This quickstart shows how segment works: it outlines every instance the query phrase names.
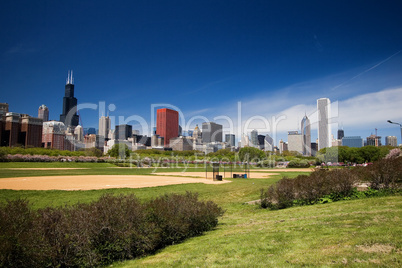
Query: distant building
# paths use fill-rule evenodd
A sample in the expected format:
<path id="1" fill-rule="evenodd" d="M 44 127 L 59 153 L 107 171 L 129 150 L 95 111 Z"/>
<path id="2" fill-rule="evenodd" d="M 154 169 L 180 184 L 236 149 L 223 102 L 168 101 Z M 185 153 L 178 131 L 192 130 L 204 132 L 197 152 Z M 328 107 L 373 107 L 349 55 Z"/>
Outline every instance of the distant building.
<path id="1" fill-rule="evenodd" d="M 7 103 L 0 103 L 0 117 L 3 116 L 5 116 L 9 111 L 9 104 Z"/>
<path id="2" fill-rule="evenodd" d="M 369 145 L 378 147 L 381 146 L 381 136 L 371 135 L 365 140 L 367 140 L 367 144 L 369 147 Z"/>
<path id="3" fill-rule="evenodd" d="M 109 132 L 111 128 L 111 120 L 108 115 L 106 118 L 105 116 L 101 116 L 99 119 L 99 133 L 98 133 L 101 137 L 101 139 L 109 139 Z"/>
<path id="4" fill-rule="evenodd" d="M 265 137 L 267 136 L 263 135 L 258 135 L 257 138 L 257 148 L 261 149 L 259 150 L 264 150 L 265 146 Z"/>
<path id="5" fill-rule="evenodd" d="M 197 124 L 192 133 L 192 137 L 194 141 L 194 142 L 199 143 L 201 144 L 202 142 L 202 133 L 200 129 Z"/>
<path id="6" fill-rule="evenodd" d="M 250 136 L 250 140 L 251 146 L 256 147 L 258 147 L 259 144 L 258 139 L 258 131 L 254 129 L 254 130 L 251 131 Z"/>
<path id="7" fill-rule="evenodd" d="M 334 147 L 342 146 L 342 140 L 334 139 L 333 139 L 331 144 L 333 148 Z"/>
<path id="8" fill-rule="evenodd" d="M 132 135 L 133 143 L 137 145 L 142 145 L 146 147 L 148 147 L 152 146 L 152 138 L 145 135 L 134 134 Z"/>
<path id="9" fill-rule="evenodd" d="M 78 125 L 75 129 L 74 132 L 75 138 L 77 142 L 83 143 L 84 141 L 84 132 L 82 126 Z"/>
<path id="10" fill-rule="evenodd" d="M 345 146 L 359 148 L 363 147 L 363 139 L 359 136 L 347 136 L 342 138 L 342 146 Z"/>
<path id="11" fill-rule="evenodd" d="M 241 148 L 248 147 L 250 146 L 249 138 L 248 135 L 243 134 L 241 138 Z"/>
<path id="12" fill-rule="evenodd" d="M 310 156 L 311 154 L 311 129 L 310 122 L 309 118 L 305 115 L 302 120 L 301 122 L 301 126 L 302 144 L 302 154 L 305 156 Z"/>
<path id="13" fill-rule="evenodd" d="M 0 142 L 1 146 L 11 146 L 21 145 L 25 147 L 41 147 L 42 131 L 43 120 L 39 118 L 35 118 L 25 114 L 13 113 L 7 113 L 6 115 L 0 117 Z"/>
<path id="14" fill-rule="evenodd" d="M 89 134 L 84 137 L 84 142 L 85 148 L 89 149 L 90 148 L 96 148 L 102 151 L 104 151 L 105 143 L 104 137 L 96 134 Z"/>
<path id="15" fill-rule="evenodd" d="M 76 127 L 79 123 L 79 117 L 77 114 L 77 100 L 74 96 L 74 86 L 73 71 L 69 72 L 65 87 L 65 95 L 63 98 L 63 106 L 62 113 L 60 116 L 60 121 L 64 123 L 66 127 L 72 127 L 72 128 Z"/>
<path id="16" fill-rule="evenodd" d="M 329 123 L 330 115 L 330 100 L 327 98 L 322 98 L 317 100 L 318 123 L 318 148 L 319 150 L 323 148 L 331 147 L 331 139 L 330 141 L 331 133 L 331 128 Z"/>
<path id="17" fill-rule="evenodd" d="M 312 142 L 311 145 L 311 156 L 316 156 L 316 154 L 318 150 L 318 144 L 316 142 Z"/>
<path id="18" fill-rule="evenodd" d="M 288 151 L 288 144 L 281 139 L 279 143 L 279 151 L 281 154 L 285 151 Z"/>
<path id="19" fill-rule="evenodd" d="M 126 140 L 130 137 L 132 137 L 132 127 L 131 125 L 123 124 L 121 125 L 117 125 L 115 128 L 115 139 L 118 140 Z"/>
<path id="20" fill-rule="evenodd" d="M 69 140 L 66 139 L 66 128 L 64 124 L 64 123 L 57 121 L 48 121 L 43 123 L 42 142 L 42 147 L 47 148 L 49 148 L 61 150 L 68 150 L 73 151 L 74 147 Z"/>
<path id="21" fill-rule="evenodd" d="M 47 106 L 43 104 L 39 107 L 38 112 L 38 118 L 42 119 L 43 121 L 44 122 L 49 121 L 49 110 Z"/>
<path id="22" fill-rule="evenodd" d="M 288 134 L 288 150 L 291 151 L 295 151 L 301 154 L 303 154 L 303 136 L 297 131 L 289 131 Z"/>
<path id="23" fill-rule="evenodd" d="M 267 134 L 264 139 L 264 150 L 267 151 L 272 151 L 270 152 L 274 151 L 274 142 L 272 138 L 273 137 L 271 137 Z"/>
<path id="24" fill-rule="evenodd" d="M 344 130 L 343 129 L 339 129 L 337 133 L 337 138 L 338 140 L 342 140 L 342 139 L 344 136 Z"/>
<path id="25" fill-rule="evenodd" d="M 235 135 L 233 134 L 225 134 L 225 142 L 228 144 L 230 145 L 228 146 L 235 147 Z"/>
<path id="26" fill-rule="evenodd" d="M 222 130 L 223 126 L 219 124 L 217 124 L 213 122 L 206 122 L 202 124 L 202 141 L 204 144 L 214 142 L 222 142 Z"/>
<path id="27" fill-rule="evenodd" d="M 390 146 L 397 147 L 397 137 L 395 136 L 386 136 L 385 139 L 385 145 Z"/>
<path id="28" fill-rule="evenodd" d="M 156 134 L 164 138 L 164 146 L 167 147 L 169 146 L 171 137 L 172 138 L 174 138 L 179 136 L 179 114 L 177 111 L 170 109 L 167 108 L 157 109 L 156 128 Z"/>
<path id="29" fill-rule="evenodd" d="M 193 150 L 193 142 L 192 138 L 188 137 L 186 137 L 180 136 L 182 137 L 171 138 L 169 147 L 170 147 L 175 151 L 182 151 Z"/>
<path id="30" fill-rule="evenodd" d="M 89 128 L 84 129 L 84 134 L 86 135 L 90 135 L 95 134 L 96 136 L 97 132 L 96 128 L 91 127 Z"/>

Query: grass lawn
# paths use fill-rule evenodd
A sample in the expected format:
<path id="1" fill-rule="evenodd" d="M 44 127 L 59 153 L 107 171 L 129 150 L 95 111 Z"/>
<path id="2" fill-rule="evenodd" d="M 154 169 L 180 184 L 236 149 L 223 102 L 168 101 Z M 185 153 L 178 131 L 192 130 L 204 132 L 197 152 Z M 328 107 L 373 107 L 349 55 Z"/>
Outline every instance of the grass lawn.
<path id="1" fill-rule="evenodd" d="M 297 171 L 266 179 L 231 179 L 231 183 L 216 185 L 198 184 L 187 184 L 135 189 L 116 189 L 85 191 L 22 191 L 0 190 L 0 202 L 10 199 L 23 197 L 33 202 L 34 207 L 56 206 L 81 202 L 88 202 L 96 199 L 104 193 L 125 194 L 133 193 L 144 201 L 165 193 L 183 193 L 187 191 L 198 192 L 201 200 L 213 200 L 227 211 L 220 220 L 217 228 L 201 236 L 189 239 L 180 244 L 170 246 L 161 250 L 157 254 L 139 259 L 114 264 L 113 267 L 231 267 L 342 266 L 346 265 L 357 267 L 368 266 L 402 267 L 402 229 L 401 225 L 402 211 L 402 196 L 396 196 L 337 202 L 328 204 L 292 208 L 276 211 L 263 210 L 254 205 L 244 204 L 245 202 L 258 199 L 261 187 L 265 188 L 274 183 L 283 175 L 290 177 L 297 176 Z M 61 175 L 110 174 L 148 174 L 154 169 L 119 169 L 109 168 L 108 164 L 99 164 L 61 163 L 71 165 L 58 167 L 85 167 L 89 169 L 59 171 Z M 17 163 L 0 163 L 1 178 L 7 166 L 1 164 L 19 164 Z M 11 170 L 14 177 L 29 171 Z M 37 163 L 20 163 L 24 165 L 33 164 L 29 167 L 42 167 Z M 34 171 L 42 176 L 49 171 Z M 161 172 L 167 172 L 167 169 L 157 169 Z M 168 171 L 181 171 L 175 168 Z"/>

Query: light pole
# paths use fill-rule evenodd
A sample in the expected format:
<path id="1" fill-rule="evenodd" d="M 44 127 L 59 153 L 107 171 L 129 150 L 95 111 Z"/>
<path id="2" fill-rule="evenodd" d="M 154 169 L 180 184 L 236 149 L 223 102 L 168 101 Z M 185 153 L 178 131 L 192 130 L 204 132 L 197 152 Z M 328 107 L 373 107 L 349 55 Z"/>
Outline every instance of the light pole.
<path id="1" fill-rule="evenodd" d="M 402 124 L 395 122 L 390 121 L 392 120 L 387 120 L 388 123 L 399 125 L 401 130 L 401 145 L 402 143 Z"/>

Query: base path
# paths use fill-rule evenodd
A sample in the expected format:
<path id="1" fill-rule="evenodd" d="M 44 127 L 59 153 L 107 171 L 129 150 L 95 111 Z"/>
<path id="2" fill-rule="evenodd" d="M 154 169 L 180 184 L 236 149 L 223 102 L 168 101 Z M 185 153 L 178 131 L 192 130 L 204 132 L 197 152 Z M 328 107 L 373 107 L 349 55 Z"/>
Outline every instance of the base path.
<path id="1" fill-rule="evenodd" d="M 25 190 L 90 190 L 99 189 L 122 188 L 137 188 L 161 186 L 167 185 L 193 183 L 218 184 L 231 182 L 226 180 L 218 181 L 208 180 L 204 178 L 193 178 L 178 176 L 174 177 L 168 176 L 127 175 L 82 175 L 78 176 L 52 176 L 4 178 L 0 179 L 0 189 Z"/>

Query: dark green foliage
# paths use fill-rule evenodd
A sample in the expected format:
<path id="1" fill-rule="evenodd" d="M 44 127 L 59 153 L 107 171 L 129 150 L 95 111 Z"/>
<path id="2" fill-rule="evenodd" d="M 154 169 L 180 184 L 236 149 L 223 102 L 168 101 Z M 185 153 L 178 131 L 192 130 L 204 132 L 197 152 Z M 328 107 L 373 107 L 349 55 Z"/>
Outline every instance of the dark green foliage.
<path id="1" fill-rule="evenodd" d="M 181 241 L 189 237 L 198 235 L 216 226 L 218 222 L 217 217 L 222 215 L 223 211 L 214 203 L 210 201 L 200 205 L 198 199 L 197 194 L 187 193 L 186 195 L 172 194 L 162 196 L 151 201 L 148 207 L 149 220 L 155 224 L 155 229 L 158 230 L 161 237 L 159 247 L 161 247 Z M 168 209 L 159 209 L 161 208 L 170 208 Z"/>
<path id="2" fill-rule="evenodd" d="M 289 168 L 306 168 L 310 167 L 310 163 L 307 160 L 303 159 L 293 159 L 295 160 L 291 160 L 288 165 Z"/>
<path id="3" fill-rule="evenodd" d="M 265 153 L 261 150 L 257 148 L 251 147 L 244 147 L 239 150 L 239 157 L 240 161 L 247 162 L 258 162 L 263 159 L 265 158 Z"/>
<path id="4" fill-rule="evenodd" d="M 270 187 L 265 191 L 261 189 L 261 208 L 281 209 L 295 205 L 308 205 L 318 203 L 324 203 L 348 199 L 363 197 L 375 196 L 387 193 L 398 191 L 402 182 L 402 157 L 391 159 L 383 159 L 367 167 L 363 167 L 351 169 L 318 170 L 308 175 L 300 175 L 293 179 L 285 177 Z M 371 187 L 363 193 L 358 192 L 355 187 L 356 183 L 367 181 Z"/>
<path id="5" fill-rule="evenodd" d="M 106 153 L 111 157 L 116 157 L 114 158 L 124 159 L 130 156 L 130 152 L 131 152 L 126 144 L 118 143 L 120 144 L 114 144 L 113 147 Z"/>
<path id="6" fill-rule="evenodd" d="M 215 203 L 198 201 L 197 194 L 188 193 L 184 195 L 172 194 L 166 195 L 143 204 L 133 195 L 121 196 L 104 195 L 99 200 L 89 204 L 78 204 L 69 207 L 47 208 L 35 211 L 30 208 L 30 204 L 23 200 L 10 201 L 0 207 L 0 267 L 90 267 L 104 265 L 120 260 L 130 259 L 152 253 L 158 249 L 170 244 L 177 243 L 189 237 L 198 235 L 216 226 L 218 222 L 217 218 L 224 213 Z"/>
<path id="7" fill-rule="evenodd" d="M 207 157 L 217 158 L 223 160 L 230 161 L 234 161 L 235 159 L 235 152 L 233 152 L 229 149 L 221 149 L 215 152 L 208 153 Z"/>
<path id="8" fill-rule="evenodd" d="M 0 147 L 0 161 L 5 158 L 8 154 L 13 155 L 19 154 L 22 155 L 36 155 L 59 156 L 94 156 L 98 157 L 102 156 L 102 152 L 98 149 L 94 148 L 86 149 L 84 149 L 77 151 L 60 150 L 47 148 L 33 148 L 11 147 Z"/>
<path id="9" fill-rule="evenodd" d="M 388 154 L 392 147 L 386 146 L 379 147 L 371 146 L 366 146 L 359 148 L 350 147 L 344 146 L 337 147 L 333 147 L 325 148 L 321 149 L 317 155 L 317 158 L 324 162 L 333 162 L 356 163 L 360 164 L 365 163 L 377 161 L 383 158 Z"/>

